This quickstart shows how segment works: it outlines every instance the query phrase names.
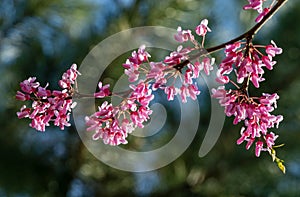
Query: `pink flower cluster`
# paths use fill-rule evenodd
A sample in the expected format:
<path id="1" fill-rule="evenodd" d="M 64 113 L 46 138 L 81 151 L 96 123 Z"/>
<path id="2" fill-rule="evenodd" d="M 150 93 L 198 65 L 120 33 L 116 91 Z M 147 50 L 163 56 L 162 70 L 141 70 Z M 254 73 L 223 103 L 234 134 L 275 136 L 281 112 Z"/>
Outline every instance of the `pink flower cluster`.
<path id="1" fill-rule="evenodd" d="M 109 84 L 104 85 L 99 81 L 98 86 L 98 91 L 91 95 L 80 94 L 77 90 L 76 80 L 79 74 L 75 63 L 64 73 L 59 83 L 62 90 L 48 90 L 48 84 L 42 88 L 33 76 L 20 83 L 21 91 L 17 91 L 16 99 L 22 101 L 32 101 L 30 108 L 24 105 L 17 114 L 18 118 L 31 118 L 30 126 L 40 131 L 45 131 L 45 127 L 49 126 L 51 121 L 62 129 L 66 126 L 70 126 L 70 113 L 76 103 L 72 103 L 72 97 L 90 97 L 107 99 L 113 95 L 123 99 L 118 105 L 114 106 L 107 101 L 103 102 L 95 113 L 85 117 L 87 131 L 94 131 L 92 139 L 97 140 L 102 139 L 105 144 L 113 145 L 126 144 L 128 135 L 137 127 L 143 128 L 145 123 L 149 120 L 152 112 L 149 106 L 154 97 L 153 92 L 160 89 L 167 95 L 167 100 L 174 100 L 175 96 L 180 96 L 182 102 L 186 104 L 188 97 L 195 101 L 200 93 L 195 79 L 199 78 L 202 71 L 208 76 L 212 72 L 215 58 L 209 58 L 208 55 L 224 47 L 225 43 L 211 48 L 208 54 L 204 49 L 205 35 L 212 30 L 208 27 L 208 20 L 204 18 L 195 29 L 196 36 L 200 36 L 201 44 L 191 30 L 184 30 L 179 26 L 174 39 L 180 43 L 192 42 L 192 47 L 178 46 L 177 50 L 173 51 L 160 62 L 149 62 L 150 55 L 146 50 L 145 44 L 141 46 L 138 50 L 133 52 L 123 65 L 126 74 L 130 83 L 129 90 L 122 93 L 111 93 Z M 278 128 L 279 123 L 283 120 L 283 116 L 271 114 L 276 107 L 276 103 L 279 98 L 277 94 L 263 94 L 259 97 L 251 97 L 248 92 L 250 81 L 254 87 L 259 88 L 261 82 L 265 80 L 263 76 L 265 69 L 272 70 L 276 62 L 272 59 L 283 52 L 273 41 L 267 46 L 253 45 L 252 40 L 255 34 L 263 24 L 263 20 L 265 16 L 269 17 L 270 11 L 275 4 L 275 0 L 268 6 L 264 6 L 265 0 L 248 0 L 249 4 L 244 6 L 244 10 L 253 9 L 260 13 L 255 20 L 258 24 L 247 32 L 229 42 L 232 43 L 225 46 L 225 56 L 218 68 L 216 81 L 223 85 L 230 83 L 235 86 L 235 90 L 221 86 L 217 89 L 212 89 L 212 97 L 219 99 L 219 104 L 225 108 L 225 113 L 228 117 L 234 116 L 233 125 L 243 121 L 244 126 L 240 130 L 241 135 L 236 144 L 246 143 L 247 150 L 255 143 L 255 154 L 258 158 L 262 151 L 268 151 L 281 170 L 284 171 L 283 161 L 276 157 L 274 149 L 275 141 L 279 136 L 270 131 L 274 127 Z M 278 5 L 284 1 L 278 1 Z"/>
<path id="2" fill-rule="evenodd" d="M 246 10 L 250 9 L 257 10 L 257 11 L 259 14 L 255 20 L 255 22 L 259 22 L 268 14 L 271 9 L 273 4 L 274 4 L 274 0 L 273 3 L 268 7 L 263 8 L 263 3 L 267 0 L 248 0 L 249 4 L 246 5 L 242 8 Z"/>
<path id="3" fill-rule="evenodd" d="M 182 102 L 186 103 L 188 97 L 195 100 L 200 93 L 196 84 L 192 79 L 198 78 L 201 70 L 212 70 L 213 59 L 211 63 L 209 57 L 201 62 L 202 63 L 196 62 L 193 64 L 188 61 L 188 54 L 192 51 L 187 48 L 184 48 L 180 45 L 177 50 L 170 53 L 170 55 L 165 58 L 164 62 L 150 62 L 151 68 L 146 76 L 146 79 L 151 81 L 154 83 L 152 87 L 153 90 L 162 89 L 167 95 L 167 100 L 173 100 L 176 95 L 180 95 Z"/>
<path id="4" fill-rule="evenodd" d="M 201 62 L 197 61 L 193 64 L 189 61 L 189 54 L 193 51 L 199 49 L 199 45 L 196 40 L 191 30 L 183 30 L 178 26 L 178 33 L 173 37 L 179 42 L 184 42 L 191 41 L 195 46 L 195 48 L 184 48 L 180 45 L 176 51 L 171 52 L 169 56 L 165 57 L 164 62 L 149 62 L 149 66 L 140 67 L 141 64 L 148 62 L 149 53 L 145 51 L 145 45 L 141 46 L 138 50 L 133 52 L 131 57 L 123 65 L 126 69 L 124 73 L 128 75 L 130 83 L 131 82 L 137 81 L 141 72 L 145 73 L 145 78 L 139 80 L 147 81 L 153 83 L 152 90 L 162 89 L 167 95 L 168 100 L 173 100 L 175 95 L 179 94 L 183 102 L 187 102 L 187 98 L 189 97 L 195 100 L 200 93 L 197 86 L 193 81 L 193 79 L 198 78 L 200 71 L 204 70 L 204 72 L 208 75 L 213 68 L 214 58 L 211 59 L 205 56 Z M 204 18 L 195 30 L 197 35 L 204 37 L 206 33 L 211 31 L 208 26 L 208 20 Z M 180 82 L 180 85 L 176 87 L 175 86 L 177 78 Z"/>
<path id="5" fill-rule="evenodd" d="M 194 35 L 193 35 L 191 30 L 181 30 L 183 29 L 179 26 L 177 29 L 177 34 L 173 36 L 177 42 L 181 43 L 185 42 L 190 41 L 196 45 L 198 45 L 196 40 L 195 39 Z M 207 19 L 203 19 L 200 23 L 195 29 L 196 34 L 203 37 L 204 38 L 207 33 L 207 32 L 211 32 L 211 30 L 208 26 L 208 21 Z"/>
<path id="6" fill-rule="evenodd" d="M 270 151 L 275 143 L 275 139 L 279 136 L 267 130 L 276 127 L 277 129 L 279 124 L 284 118 L 280 115 L 274 116 L 276 115 L 269 114 L 277 107 L 276 102 L 279 97 L 276 93 L 272 94 L 263 94 L 259 99 L 258 97 L 256 102 L 255 99 L 247 96 L 243 91 L 239 90 L 225 90 L 225 86 L 222 86 L 217 89 L 212 89 L 213 97 L 219 99 L 220 105 L 225 107 L 225 113 L 228 117 L 233 116 L 235 117 L 233 123 L 237 124 L 242 121 L 244 122 L 244 126 L 241 130 L 241 137 L 237 140 L 237 144 L 241 144 L 245 141 L 247 142 L 246 149 L 249 149 L 256 140 L 255 146 L 256 144 L 255 153 L 259 158 L 261 151 Z"/>
<path id="7" fill-rule="evenodd" d="M 256 46 L 251 44 L 253 43 L 243 45 L 242 42 L 237 42 L 233 44 L 227 45 L 225 51 L 226 58 L 222 60 L 217 73 L 217 81 L 222 84 L 226 84 L 229 83 L 229 79 L 228 75 L 234 70 L 237 78 L 237 83 L 243 83 L 245 79 L 250 78 L 250 80 L 257 89 L 260 82 L 264 81 L 263 75 L 264 73 L 264 66 L 271 71 L 276 63 L 277 62 L 272 60 L 274 56 L 282 53 L 282 49 L 276 46 L 276 44 L 271 40 L 271 44 L 263 47 L 265 50 L 266 55 L 264 55 L 257 49 L 263 46 Z"/>
<path id="8" fill-rule="evenodd" d="M 100 106 L 98 107 L 98 111 L 92 115 L 85 118 L 87 127 L 88 125 L 87 131 L 95 131 L 93 138 L 94 140 L 103 139 L 105 144 L 113 145 L 126 144 L 127 140 L 126 139 L 129 133 L 130 133 L 137 127 L 143 128 L 143 123 L 149 119 L 152 112 L 149 107 L 150 102 L 154 97 L 150 88 L 150 85 L 143 82 L 141 82 L 137 85 L 131 85 L 130 87 L 132 91 L 129 96 L 122 101 L 118 106 L 114 106 L 106 101 Z"/>
<path id="9" fill-rule="evenodd" d="M 130 82 L 134 82 L 138 80 L 139 76 L 140 73 L 139 68 L 141 65 L 142 64 L 148 62 L 148 57 L 151 57 L 149 53 L 145 51 L 145 45 L 143 45 L 138 49 L 137 53 L 136 51 L 132 52 L 132 56 L 126 60 L 126 63 L 122 65 L 125 69 L 125 74 L 129 76 L 129 80 Z"/>
<path id="10" fill-rule="evenodd" d="M 213 68 L 214 60 L 207 57 L 203 58 L 202 61 L 197 61 L 193 64 L 188 61 L 189 55 L 194 49 L 190 48 L 183 48 L 181 45 L 161 62 L 149 62 L 150 55 L 146 50 L 145 45 L 142 45 L 138 50 L 133 52 L 123 65 L 125 69 L 125 73 L 128 77 L 129 82 L 135 82 L 139 80 L 137 85 L 130 84 L 131 91 L 126 95 L 118 106 L 114 106 L 108 102 L 104 102 L 93 115 L 86 117 L 86 124 L 88 127 L 87 131 L 94 131 L 93 140 L 103 139 L 104 143 L 112 145 L 126 144 L 128 134 L 137 127 L 142 128 L 144 123 L 149 119 L 149 116 L 152 112 L 149 107 L 149 103 L 155 96 L 151 93 L 161 88 L 167 95 L 168 100 L 173 100 L 176 95 L 180 95 L 182 102 L 187 102 L 188 97 L 195 100 L 200 92 L 197 86 L 192 80 L 199 77 L 199 73 L 203 70 L 208 75 Z M 177 35 L 175 35 L 175 39 L 180 42 L 190 41 L 195 44 L 195 49 L 200 47 L 190 30 L 182 30 L 179 26 Z M 99 81 L 99 92 L 94 93 L 95 98 L 101 98 L 117 95 L 110 92 L 108 84 L 104 86 Z M 208 22 L 205 18 L 195 30 L 197 34 L 204 37 L 207 32 L 211 31 L 207 26 Z M 179 81 L 179 85 L 174 85 Z"/>
<path id="11" fill-rule="evenodd" d="M 73 91 L 72 87 L 79 73 L 78 73 L 76 64 L 73 64 L 70 69 L 69 69 L 63 74 L 62 78 L 59 82 L 59 86 L 64 89 L 62 91 L 56 90 L 51 91 L 47 89 L 48 83 L 45 87 L 41 87 L 39 82 L 36 82 L 36 77 L 31 77 L 24 81 L 20 83 L 21 92 L 17 90 L 16 99 L 22 101 L 32 100 L 31 107 L 27 107 L 24 104 L 21 109 L 17 114 L 18 118 L 28 118 L 32 120 L 29 126 L 39 131 L 45 131 L 45 127 L 50 125 L 49 122 L 53 121 L 55 126 L 59 126 L 63 130 L 65 126 L 70 126 L 69 122 L 71 109 L 77 104 L 72 102 L 72 97 Z"/>

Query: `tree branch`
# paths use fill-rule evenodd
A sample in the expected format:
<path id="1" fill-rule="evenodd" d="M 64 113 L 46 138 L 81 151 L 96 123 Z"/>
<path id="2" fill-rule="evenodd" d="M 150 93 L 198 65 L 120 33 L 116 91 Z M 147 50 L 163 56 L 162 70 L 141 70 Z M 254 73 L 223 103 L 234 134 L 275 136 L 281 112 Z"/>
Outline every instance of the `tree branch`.
<path id="1" fill-rule="evenodd" d="M 208 53 L 212 53 L 217 51 L 225 47 L 226 45 L 234 43 L 243 39 L 254 35 L 264 26 L 266 22 L 268 22 L 275 13 L 289 0 L 278 0 L 277 2 L 269 12 L 263 18 L 263 19 L 249 30 L 241 35 L 229 41 L 213 47 L 206 49 Z"/>

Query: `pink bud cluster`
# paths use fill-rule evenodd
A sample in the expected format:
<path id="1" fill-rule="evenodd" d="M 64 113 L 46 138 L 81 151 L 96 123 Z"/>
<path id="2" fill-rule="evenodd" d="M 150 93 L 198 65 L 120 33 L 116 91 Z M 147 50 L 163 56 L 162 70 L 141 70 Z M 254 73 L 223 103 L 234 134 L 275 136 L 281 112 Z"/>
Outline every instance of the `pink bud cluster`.
<path id="1" fill-rule="evenodd" d="M 257 88 L 259 87 L 259 83 L 266 80 L 262 77 L 264 73 L 264 67 L 268 69 L 268 70 L 272 70 L 274 65 L 276 64 L 276 61 L 272 61 L 274 56 L 282 53 L 282 49 L 276 46 L 273 40 L 270 45 L 264 46 L 256 46 L 251 43 L 246 44 L 242 44 L 242 42 L 237 42 L 233 44 L 227 45 L 225 51 L 226 58 L 222 60 L 217 73 L 217 81 L 222 84 L 226 84 L 229 83 L 229 79 L 228 75 L 234 70 L 237 78 L 237 83 L 243 83 L 245 79 L 249 78 L 253 85 Z M 264 48 L 266 55 L 259 51 L 258 48 Z"/>
<path id="2" fill-rule="evenodd" d="M 131 91 L 130 95 L 121 102 L 118 106 L 114 106 L 106 101 L 100 106 L 98 107 L 98 111 L 92 115 L 85 118 L 87 127 L 88 125 L 87 131 L 95 131 L 93 138 L 94 140 L 103 139 L 105 144 L 113 145 L 126 144 L 127 140 L 126 139 L 129 133 L 130 133 L 137 127 L 143 128 L 144 127 L 143 123 L 149 119 L 152 112 L 149 107 L 150 102 L 154 97 L 150 88 L 150 85 L 143 82 L 141 82 L 137 85 L 130 85 Z"/>
<path id="3" fill-rule="evenodd" d="M 36 82 L 36 77 L 31 77 L 24 81 L 20 83 L 21 92 L 17 90 L 16 99 L 22 101 L 26 101 L 31 100 L 32 102 L 31 107 L 27 107 L 24 104 L 21 109 L 17 114 L 18 118 L 28 118 L 32 120 L 29 126 L 39 131 L 45 131 L 45 127 L 50 125 L 51 120 L 54 124 L 54 125 L 59 127 L 63 130 L 65 126 L 70 126 L 69 119 L 70 121 L 70 115 L 71 109 L 77 104 L 72 102 L 73 91 L 72 87 L 79 73 L 78 73 L 76 64 L 73 64 L 70 69 L 69 69 L 63 74 L 62 78 L 59 82 L 59 86 L 64 89 L 62 91 L 56 90 L 51 91 L 47 89 L 48 83 L 45 87 L 41 87 L 39 82 Z"/>
<path id="4" fill-rule="evenodd" d="M 259 158 L 261 151 L 270 151 L 274 145 L 275 141 L 278 136 L 267 130 L 276 127 L 277 129 L 279 124 L 284 118 L 280 115 L 275 116 L 270 113 L 277 107 L 276 102 L 279 97 L 276 93 L 272 94 L 268 94 L 264 93 L 260 98 L 252 98 L 248 96 L 241 90 L 225 90 L 225 86 L 222 86 L 217 89 L 212 89 L 213 97 L 219 99 L 220 105 L 225 107 L 225 113 L 228 117 L 233 116 L 235 117 L 233 123 L 237 124 L 242 121 L 244 122 L 244 127 L 241 128 L 241 137 L 237 141 L 237 145 L 247 141 L 246 147 L 247 151 L 255 141 L 256 146 L 255 151 L 256 156 Z"/>
<path id="5" fill-rule="evenodd" d="M 269 12 L 274 4 L 275 1 L 273 0 L 272 4 L 269 6 L 264 8 L 264 6 L 263 5 L 266 0 L 248 0 L 249 4 L 246 5 L 242 8 L 245 10 L 251 9 L 256 10 L 259 14 L 255 20 L 256 23 L 257 21 L 257 23 L 261 21 Z"/>

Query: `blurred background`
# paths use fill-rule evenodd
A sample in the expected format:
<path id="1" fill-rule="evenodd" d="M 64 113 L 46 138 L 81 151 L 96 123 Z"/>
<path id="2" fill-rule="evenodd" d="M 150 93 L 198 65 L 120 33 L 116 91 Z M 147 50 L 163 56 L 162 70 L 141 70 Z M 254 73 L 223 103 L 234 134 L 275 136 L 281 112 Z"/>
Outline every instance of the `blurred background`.
<path id="1" fill-rule="evenodd" d="M 298 96 L 300 96 L 300 38 L 300 27 L 297 23 L 300 19 L 300 1 L 290 1 L 264 26 L 255 39 L 255 43 L 268 44 L 273 39 L 285 52 L 276 58 L 278 62 L 274 70 L 265 74 L 266 81 L 261 84 L 260 90 L 250 90 L 253 95 L 259 95 L 263 92 L 278 92 L 280 98 L 277 109 L 274 114 L 284 114 L 284 120 L 276 131 L 279 135 L 278 144 L 285 143 L 284 147 L 277 150 L 278 156 L 285 160 L 287 171 L 284 176 L 266 152 L 259 158 L 255 157 L 253 147 L 247 152 L 244 145 L 236 146 L 241 125 L 233 126 L 231 118 L 227 117 L 221 136 L 212 150 L 203 158 L 198 158 L 198 150 L 203 139 L 210 115 L 208 93 L 204 90 L 200 99 L 201 115 L 199 131 L 191 145 L 183 155 L 170 164 L 158 170 L 142 173 L 125 172 L 110 167 L 97 160 L 83 145 L 74 126 L 61 131 L 54 127 L 48 127 L 45 133 L 37 132 L 28 126 L 29 120 L 18 120 L 16 114 L 23 103 L 15 100 L 14 97 L 21 81 L 35 75 L 43 86 L 49 81 L 51 88 L 57 88 L 57 82 L 65 70 L 73 63 L 80 65 L 84 58 L 94 46 L 110 35 L 129 28 L 143 26 L 163 26 L 175 29 L 179 26 L 192 29 L 204 18 L 208 19 L 212 32 L 207 35 L 206 46 L 213 46 L 235 37 L 253 26 L 256 12 L 242 10 L 241 7 L 246 4 L 247 0 L 201 0 L 166 0 L 162 1 L 144 0 L 54 0 L 50 1 L 32 0 L 0 0 L 0 125 L 0 196 L 26 197 L 37 196 L 49 197 L 56 196 L 81 197 L 104 196 L 244 196 L 300 196 L 300 153 L 298 145 L 300 138 L 300 104 Z M 170 107 L 168 124 L 173 125 L 177 120 L 174 111 Z M 113 83 L 113 79 L 118 77 L 119 72 L 107 72 Z M 126 56 L 113 63 L 119 68 Z M 223 53 L 216 53 L 217 63 L 223 57 Z"/>

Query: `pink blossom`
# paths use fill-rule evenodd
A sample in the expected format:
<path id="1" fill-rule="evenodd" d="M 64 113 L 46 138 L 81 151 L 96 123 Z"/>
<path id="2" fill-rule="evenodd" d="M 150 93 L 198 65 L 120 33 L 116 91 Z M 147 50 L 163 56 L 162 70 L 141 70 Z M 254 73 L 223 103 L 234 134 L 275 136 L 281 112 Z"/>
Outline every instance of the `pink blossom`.
<path id="1" fill-rule="evenodd" d="M 274 65 L 276 64 L 276 61 L 272 61 L 272 58 L 269 56 L 263 56 L 262 58 L 262 62 L 263 62 L 267 69 L 272 70 Z"/>
<path id="2" fill-rule="evenodd" d="M 184 85 L 182 85 L 180 89 L 180 92 L 179 92 L 183 103 L 186 103 L 187 102 L 188 90 L 186 86 Z"/>
<path id="3" fill-rule="evenodd" d="M 188 85 L 187 90 L 188 88 L 188 92 L 189 98 L 190 96 L 192 100 L 196 100 L 197 99 L 197 95 L 201 94 L 200 93 L 200 91 L 198 89 L 197 85 L 193 84 L 189 84 L 191 85 Z"/>
<path id="4" fill-rule="evenodd" d="M 255 155 L 259 156 L 261 151 L 265 151 L 270 150 L 275 143 L 277 137 L 269 132 L 269 129 L 277 127 L 284 118 L 280 115 L 272 115 L 271 113 L 276 107 L 276 101 L 280 98 L 276 93 L 270 94 L 263 93 L 263 95 L 259 98 L 254 99 L 248 96 L 247 93 L 241 90 L 225 90 L 225 86 L 222 86 L 217 89 L 212 89 L 212 97 L 219 99 L 220 105 L 225 107 L 224 111 L 227 116 L 234 116 L 233 125 L 243 121 L 244 125 L 241 130 L 241 136 L 237 141 L 237 145 L 246 142 L 246 149 L 249 149 L 254 142 L 256 142 Z M 255 46 L 247 46 L 240 43 L 236 43 L 231 45 L 227 45 L 225 51 L 226 58 L 221 63 L 217 72 L 217 81 L 222 84 L 225 84 L 230 82 L 228 75 L 234 70 L 237 77 L 237 83 L 243 83 L 249 77 L 253 85 L 258 89 L 260 82 L 264 81 L 263 76 L 264 72 L 263 68 L 265 67 L 270 70 L 271 70 L 276 62 L 271 60 L 275 55 L 279 54 L 283 51 L 274 44 L 272 40 L 271 45 L 266 46 L 266 55 L 259 53 L 255 50 Z M 244 55 L 244 52 L 249 47 L 247 55 Z M 267 148 L 263 148 L 265 143 Z"/>
<path id="5" fill-rule="evenodd" d="M 171 56 L 166 56 L 164 62 L 165 63 L 169 65 L 175 65 L 180 64 L 183 59 L 186 59 L 183 55 L 177 52 L 173 52 L 169 55 Z"/>
<path id="6" fill-rule="evenodd" d="M 264 96 L 261 96 L 259 102 L 260 100 L 260 103 L 266 106 L 269 106 L 274 105 L 275 108 L 277 108 L 277 101 L 279 98 L 278 94 L 276 93 L 275 93 L 271 95 L 272 94 L 263 93 L 262 95 Z"/>
<path id="7" fill-rule="evenodd" d="M 28 79 L 23 81 L 23 82 L 20 83 L 20 87 L 23 92 L 26 93 L 30 94 L 34 91 L 35 91 L 36 88 L 38 88 L 40 84 L 38 83 L 40 82 L 35 82 L 36 78 L 37 77 L 29 77 Z"/>
<path id="8" fill-rule="evenodd" d="M 266 48 L 266 52 L 269 56 L 274 57 L 276 57 L 274 56 L 282 53 L 282 49 L 278 47 L 277 46 L 273 40 L 272 40 L 270 45 L 267 45 Z"/>
<path id="9" fill-rule="evenodd" d="M 76 79 L 80 74 L 77 69 L 77 65 L 76 64 L 72 64 L 72 66 L 62 75 L 62 79 L 59 82 L 59 86 L 62 88 L 67 89 L 71 89 L 72 87 L 70 86 L 74 84 Z"/>
<path id="10" fill-rule="evenodd" d="M 194 41 L 194 37 L 191 32 L 191 30 L 181 30 L 183 29 L 179 26 L 177 29 L 177 33 L 178 34 L 174 35 L 175 40 L 181 43 L 183 42 L 187 42 L 188 40 L 193 41 Z"/>
<path id="11" fill-rule="evenodd" d="M 241 42 L 236 42 L 232 44 L 230 44 L 225 46 L 225 53 L 236 52 L 237 49 L 241 47 Z"/>
<path id="12" fill-rule="evenodd" d="M 111 95 L 111 93 L 109 89 L 110 85 L 108 84 L 104 85 L 103 87 L 102 84 L 101 80 L 98 84 L 99 91 L 95 93 L 94 92 L 94 97 L 97 98 L 103 98 L 107 96 Z"/>
<path id="13" fill-rule="evenodd" d="M 203 70 L 203 64 L 202 64 L 197 61 L 193 64 L 193 65 L 191 69 L 193 70 L 193 78 L 198 78 L 201 70 Z"/>
<path id="14" fill-rule="evenodd" d="M 236 73 L 237 77 L 237 81 L 238 83 L 242 83 L 244 80 L 244 79 L 248 77 L 249 73 L 253 72 L 252 65 L 253 62 L 252 61 L 250 57 L 246 57 L 241 61 L 243 62 L 239 63 L 239 67 Z"/>
<path id="15" fill-rule="evenodd" d="M 136 125 L 138 127 L 142 128 L 144 127 L 143 123 L 149 119 L 150 117 L 148 116 L 152 114 L 152 110 L 149 110 L 148 107 L 140 106 L 142 107 L 139 107 L 137 111 L 131 112 L 130 117 L 134 125 Z"/>
<path id="16" fill-rule="evenodd" d="M 187 84 L 192 84 L 192 70 L 191 69 L 187 69 L 185 72 L 184 77 L 184 83 Z"/>
<path id="17" fill-rule="evenodd" d="M 174 86 L 167 86 L 164 90 L 167 95 L 167 98 L 170 102 L 170 100 L 174 100 L 174 96 L 176 95 L 176 91 Z"/>
<path id="18" fill-rule="evenodd" d="M 167 67 L 164 63 L 160 62 L 150 62 L 150 66 L 151 68 L 149 72 L 147 73 L 146 78 L 149 80 L 153 80 L 154 82 L 154 84 L 152 86 L 152 90 L 157 90 L 157 89 L 162 87 L 163 86 L 167 83 L 167 79 L 164 77 L 167 75 L 167 71 L 166 73 L 165 70 Z"/>
<path id="19" fill-rule="evenodd" d="M 269 12 L 270 10 L 270 8 L 264 8 L 262 12 L 259 14 L 255 20 L 255 22 L 259 23 Z"/>
<path id="20" fill-rule="evenodd" d="M 145 50 L 145 45 L 141 45 L 137 51 L 132 52 L 132 56 L 127 59 L 125 64 L 123 64 L 123 66 L 125 69 L 125 74 L 128 75 L 129 79 L 127 79 L 131 82 L 137 81 L 139 76 L 139 68 L 142 63 L 148 62 L 148 58 L 151 57 L 149 53 Z"/>
<path id="21" fill-rule="evenodd" d="M 226 76 L 220 74 L 220 70 L 217 71 L 217 76 L 216 81 L 221 84 L 225 84 L 229 83 L 229 78 L 230 77 Z"/>
<path id="22" fill-rule="evenodd" d="M 200 23 L 201 24 L 197 26 L 195 30 L 196 34 L 198 34 L 200 36 L 205 36 L 207 32 L 211 32 L 211 29 L 206 25 L 208 25 L 208 21 L 207 19 L 203 19 Z"/>
<path id="23" fill-rule="evenodd" d="M 249 4 L 246 5 L 242 8 L 246 10 L 248 9 L 252 9 L 256 10 L 260 13 L 262 12 L 263 0 L 248 0 Z"/>
<path id="24" fill-rule="evenodd" d="M 130 69 L 126 69 L 125 72 L 126 76 L 127 74 L 129 78 L 128 77 L 129 82 L 133 82 L 137 81 L 139 76 L 139 71 L 137 70 L 135 70 L 131 68 Z"/>
<path id="25" fill-rule="evenodd" d="M 266 144 L 268 148 L 272 148 L 273 145 L 275 145 L 275 141 L 278 137 L 278 135 L 276 135 L 272 132 L 271 132 L 269 133 L 265 136 L 265 138 Z"/>
<path id="26" fill-rule="evenodd" d="M 247 138 L 249 137 L 249 133 L 247 132 L 243 132 L 245 131 L 245 127 L 242 127 L 240 131 L 240 133 L 241 137 L 237 140 L 237 144 L 239 145 L 243 143 L 246 139 Z"/>
<path id="27" fill-rule="evenodd" d="M 256 157 L 259 157 L 261 152 L 263 149 L 263 142 L 261 141 L 257 141 L 255 145 L 256 145 L 255 152 Z"/>
<path id="28" fill-rule="evenodd" d="M 37 92 L 36 93 L 37 97 L 42 98 L 46 98 L 50 96 L 51 96 L 51 91 L 46 89 L 48 85 L 48 83 L 44 88 L 42 87 L 38 87 Z"/>
<path id="29" fill-rule="evenodd" d="M 16 97 L 14 97 L 18 100 L 23 101 L 30 100 L 30 95 L 28 94 L 24 94 L 23 92 L 17 91 Z"/>
<path id="30" fill-rule="evenodd" d="M 147 106 L 149 105 L 151 100 L 153 100 L 154 96 L 152 93 L 152 90 L 150 89 L 150 85 L 143 82 L 142 82 L 137 85 L 132 85 L 129 87 L 133 90 L 129 98 L 130 99 L 138 101 L 142 106 Z"/>
<path id="31" fill-rule="evenodd" d="M 54 121 L 54 125 L 60 127 L 61 130 L 64 130 L 64 126 L 68 127 L 72 125 L 69 122 L 70 118 L 70 114 L 68 112 L 67 114 L 65 113 L 60 112 L 56 111 L 54 111 L 54 113 L 56 117 Z"/>
<path id="32" fill-rule="evenodd" d="M 223 75 L 226 74 L 230 74 L 232 72 L 233 68 L 233 64 L 238 60 L 239 54 L 235 52 L 228 52 L 230 53 L 225 53 L 226 57 L 226 58 L 222 60 L 221 64 L 219 66 L 219 71 L 218 69 L 219 74 Z"/>
<path id="33" fill-rule="evenodd" d="M 247 139 L 246 150 L 249 150 L 253 143 L 254 143 L 255 140 L 256 139 L 251 137 Z"/>
<path id="34" fill-rule="evenodd" d="M 134 64 L 139 65 L 143 63 L 143 62 L 147 62 L 148 61 L 148 57 L 151 57 L 149 53 L 145 50 L 146 46 L 145 45 L 141 45 L 136 53 L 136 51 L 134 51 L 133 50 L 132 55 L 133 56 L 129 57 L 129 61 Z"/>
<path id="35" fill-rule="evenodd" d="M 35 118 L 33 118 L 31 123 L 28 125 L 31 127 L 39 131 L 45 132 L 43 131 L 45 131 L 45 127 L 50 125 L 47 123 L 49 122 L 44 121 L 45 117 L 44 115 L 39 115 L 35 116 Z"/>
<path id="36" fill-rule="evenodd" d="M 122 128 L 125 132 L 126 133 L 130 134 L 135 128 L 133 124 L 133 122 L 131 122 L 127 119 L 123 119 L 122 122 L 121 126 Z"/>
<path id="37" fill-rule="evenodd" d="M 17 112 L 17 115 L 19 119 L 20 119 L 24 118 L 29 117 L 31 110 L 31 109 L 26 107 L 26 105 L 23 105 L 20 110 L 20 112 Z"/>
<path id="38" fill-rule="evenodd" d="M 188 56 L 187 55 L 192 51 L 191 49 L 187 47 L 188 48 L 184 48 L 181 46 L 179 46 L 176 51 L 171 52 L 170 55 L 165 57 L 164 62 L 165 63 L 169 65 L 170 66 L 176 65 L 181 63 L 183 61 L 188 59 Z"/>
<path id="39" fill-rule="evenodd" d="M 213 88 L 211 91 L 212 91 L 212 97 L 215 98 L 220 99 L 224 99 L 226 97 L 227 93 L 226 89 L 225 91 L 225 86 L 219 86 L 218 89 Z"/>
<path id="40" fill-rule="evenodd" d="M 163 89 L 164 85 L 167 83 L 167 79 L 163 77 L 157 77 L 155 80 L 154 84 L 152 86 L 152 90 L 154 91 L 160 88 Z"/>
<path id="41" fill-rule="evenodd" d="M 211 59 L 207 57 L 205 57 L 202 61 L 201 63 L 203 68 L 204 68 L 204 73 L 205 71 L 206 75 L 209 75 L 211 70 L 213 70 L 213 65 L 215 61 L 215 58 L 211 58 Z"/>
<path id="42" fill-rule="evenodd" d="M 165 76 L 164 70 L 166 69 L 166 65 L 165 65 L 161 62 L 150 62 L 150 66 L 151 68 L 149 72 L 148 74 L 147 72 L 147 78 L 150 79 L 154 78 L 155 79 L 160 79 Z"/>

